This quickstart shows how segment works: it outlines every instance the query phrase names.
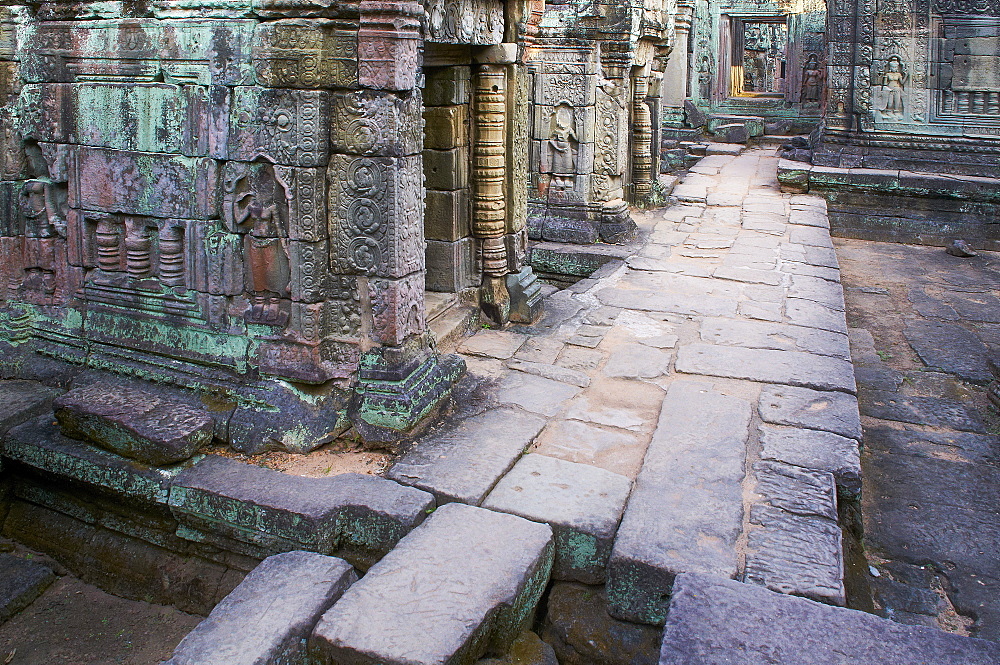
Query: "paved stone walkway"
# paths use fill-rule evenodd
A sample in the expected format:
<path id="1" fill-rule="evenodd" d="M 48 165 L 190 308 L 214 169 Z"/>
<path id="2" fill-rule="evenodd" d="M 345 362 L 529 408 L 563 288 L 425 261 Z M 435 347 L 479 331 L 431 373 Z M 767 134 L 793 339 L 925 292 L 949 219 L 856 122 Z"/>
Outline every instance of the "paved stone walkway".
<path id="1" fill-rule="evenodd" d="M 672 576 L 684 571 L 712 573 L 839 604 L 845 603 L 837 495 L 852 499 L 859 489 L 857 440 L 860 429 L 839 274 L 822 198 L 781 194 L 776 181 L 776 159 L 770 150 L 751 150 L 739 155 L 711 155 L 701 160 L 674 190 L 680 203 L 639 218 L 648 240 L 639 253 L 547 298 L 545 318 L 537 326 L 482 331 L 460 344 L 470 369 L 455 414 L 421 440 L 389 470 L 388 477 L 432 492 L 441 500 L 478 504 L 552 524 L 556 539 L 555 579 L 608 584 L 609 604 L 615 617 L 661 625 Z"/>
<path id="2" fill-rule="evenodd" d="M 984 252 L 973 258 L 950 257 L 943 249 L 838 239 L 838 253 L 843 260 L 851 342 L 864 427 L 864 493 L 865 539 L 871 565 L 878 576 L 870 579 L 877 608 L 898 622 L 942 627 L 1000 641 L 1000 441 L 996 411 L 987 406 L 984 384 L 991 378 L 987 357 L 1000 351 L 1000 254 Z"/>

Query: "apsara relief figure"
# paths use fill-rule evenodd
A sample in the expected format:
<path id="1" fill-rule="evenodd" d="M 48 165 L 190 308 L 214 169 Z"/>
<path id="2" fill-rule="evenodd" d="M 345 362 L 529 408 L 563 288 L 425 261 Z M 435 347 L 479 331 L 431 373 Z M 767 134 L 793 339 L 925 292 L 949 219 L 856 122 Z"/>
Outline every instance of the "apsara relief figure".
<path id="1" fill-rule="evenodd" d="M 894 55 L 889 58 L 882 79 L 882 86 L 886 93 L 886 104 L 883 112 L 884 116 L 897 119 L 903 117 L 904 111 L 904 93 L 908 78 L 904 65 L 898 56 Z"/>

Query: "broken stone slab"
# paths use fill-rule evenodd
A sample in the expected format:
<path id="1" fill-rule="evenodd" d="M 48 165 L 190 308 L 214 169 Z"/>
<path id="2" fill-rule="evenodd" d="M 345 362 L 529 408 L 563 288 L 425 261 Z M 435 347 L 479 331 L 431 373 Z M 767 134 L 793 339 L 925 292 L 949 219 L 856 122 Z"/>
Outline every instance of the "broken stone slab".
<path id="1" fill-rule="evenodd" d="M 856 440 L 825 431 L 761 424 L 759 428 L 761 445 L 761 460 L 773 460 L 815 471 L 833 473 L 840 495 L 850 498 L 857 498 L 861 491 L 861 475 L 859 446 Z"/>
<path id="2" fill-rule="evenodd" d="M 432 492 L 439 503 L 454 501 L 479 505 L 502 476 L 507 473 L 546 424 L 543 417 L 516 408 L 504 407 L 470 417 L 453 426 L 422 438 L 389 469 L 387 477 L 400 483 Z"/>
<path id="3" fill-rule="evenodd" d="M 860 441 L 862 434 L 858 404 L 858 399 L 851 395 L 833 391 L 820 391 L 797 387 L 778 385 L 769 385 L 762 389 L 758 406 L 761 419 L 769 423 L 802 427 L 831 432 Z"/>
<path id="4" fill-rule="evenodd" d="M 756 504 L 750 509 L 750 522 L 763 528 L 753 528 L 749 531 L 744 580 L 784 593 L 801 596 L 839 605 L 845 605 L 844 572 L 841 529 L 833 519 L 809 514 L 796 514 L 770 505 Z"/>
<path id="5" fill-rule="evenodd" d="M 765 383 L 776 383 L 818 389 L 854 393 L 856 389 L 852 365 L 845 360 L 803 352 L 765 349 L 754 349 L 698 343 L 692 343 L 679 347 L 675 368 L 678 372 L 743 379 Z"/>
<path id="6" fill-rule="evenodd" d="M 264 665 L 270 663 L 304 662 L 306 654 L 306 641 L 321 614 L 327 610 L 358 577 L 352 566 L 341 559 L 303 551 L 295 551 L 267 557 L 231 592 L 180 642 L 173 655 L 164 665 Z"/>
<path id="7" fill-rule="evenodd" d="M 845 312 L 809 299 L 794 297 L 788 297 L 785 304 L 785 316 L 790 324 L 811 327 L 847 335 L 847 329 Z"/>
<path id="8" fill-rule="evenodd" d="M 989 350 L 977 336 L 962 326 L 955 324 L 917 320 L 908 322 L 904 330 L 904 335 L 925 365 L 959 377 L 968 381 L 982 385 L 989 383 L 993 378 L 989 368 Z"/>
<path id="9" fill-rule="evenodd" d="M 9 430 L 29 420 L 50 412 L 53 399 L 62 391 L 47 387 L 34 381 L 14 380 L 0 381 L 0 437 Z"/>
<path id="10" fill-rule="evenodd" d="M 590 377 L 583 373 L 575 370 L 551 364 L 520 360 L 515 358 L 507 362 L 508 368 L 560 382 L 585 388 L 590 385 Z"/>
<path id="11" fill-rule="evenodd" d="M 185 468 L 184 464 L 171 467 L 149 467 L 63 435 L 50 416 L 42 416 L 11 430 L 4 439 L 2 449 L 4 458 L 45 473 L 83 483 L 129 500 L 149 504 L 167 505 L 170 485 L 173 478 Z"/>
<path id="12" fill-rule="evenodd" d="M 803 275 L 794 275 L 791 280 L 791 284 L 787 292 L 789 298 L 799 298 L 812 301 L 841 312 L 845 309 L 843 290 L 840 284 L 828 281 L 821 278 Z"/>
<path id="13" fill-rule="evenodd" d="M 565 401 L 580 393 L 580 387 L 548 378 L 512 370 L 496 386 L 496 398 L 501 404 L 517 406 L 529 412 L 551 417 L 561 410 Z M 563 362 L 558 365 L 564 367 Z"/>
<path id="14" fill-rule="evenodd" d="M 96 383 L 69 391 L 54 400 L 55 414 L 64 434 L 74 438 L 84 439 L 120 455 L 154 466 L 167 465 L 188 459 L 201 447 L 212 442 L 215 421 L 207 412 L 190 406 L 182 402 L 159 396 L 150 392 L 108 384 Z"/>
<path id="15" fill-rule="evenodd" d="M 966 665 L 988 665 L 1000 662 L 1000 644 L 962 636 L 932 628 L 904 625 L 867 613 L 788 596 L 743 583 L 696 574 L 683 574 L 677 579 L 664 632 L 659 665 L 728 665 L 736 661 L 743 665 L 769 665 L 776 663 L 803 665 L 839 665 L 843 663 L 863 663 L 867 665 L 931 664 Z"/>
<path id="16" fill-rule="evenodd" d="M 605 577 L 605 570 L 616 530 L 631 488 L 631 481 L 624 476 L 596 467 L 537 454 L 528 454 L 520 459 L 513 469 L 502 478 L 483 503 L 484 508 L 517 515 L 534 521 L 547 523 L 552 527 L 555 540 L 555 559 L 552 573 L 553 579 L 577 581 L 589 584 L 601 584 Z"/>
<path id="17" fill-rule="evenodd" d="M 371 569 L 363 579 L 348 589 L 337 603 L 322 616 L 308 643 L 311 662 L 401 665 L 468 664 L 485 654 L 502 655 L 529 624 L 548 580 L 554 554 L 551 528 L 516 516 L 452 502 L 437 509 L 425 523 L 402 540 L 398 546 Z"/>
<path id="18" fill-rule="evenodd" d="M 985 423 L 977 410 L 959 402 L 931 397 L 913 397 L 894 392 L 864 390 L 859 395 L 860 410 L 863 415 L 879 419 L 933 426 L 987 435 L 988 431 Z"/>
<path id="19" fill-rule="evenodd" d="M 681 572 L 696 571 L 734 578 L 738 571 L 736 541 L 742 531 L 744 466 L 752 407 L 748 401 L 719 393 L 706 383 L 679 379 L 670 385 L 662 406 L 658 424 L 630 498 L 609 560 L 607 590 L 610 613 L 617 618 L 655 625 L 662 624 L 674 576 Z"/>
<path id="20" fill-rule="evenodd" d="M 841 334 L 808 327 L 761 321 L 753 321 L 719 318 L 707 318 L 702 321 L 700 335 L 702 340 L 709 343 L 754 348 L 801 351 L 850 360 L 851 356 L 848 338 Z"/>
<path id="21" fill-rule="evenodd" d="M 325 554 L 337 554 L 364 570 L 394 547 L 405 534 L 421 523 L 434 502 L 431 494 L 382 478 L 360 474 L 344 474 L 327 478 L 306 478 L 259 467 L 222 457 L 210 456 L 178 475 L 170 490 L 170 508 L 178 520 L 196 528 L 204 527 L 240 541 L 255 543 L 261 534 Z"/>
<path id="22" fill-rule="evenodd" d="M 42 594 L 54 580 L 56 576 L 51 569 L 39 563 L 7 554 L 0 554 L 0 625 L 23 610 Z"/>

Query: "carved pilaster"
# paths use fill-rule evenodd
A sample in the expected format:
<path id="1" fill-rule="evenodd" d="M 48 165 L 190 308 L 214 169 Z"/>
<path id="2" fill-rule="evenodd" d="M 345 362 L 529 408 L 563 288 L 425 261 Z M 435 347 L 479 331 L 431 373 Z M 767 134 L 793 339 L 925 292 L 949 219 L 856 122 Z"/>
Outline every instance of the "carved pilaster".
<path id="1" fill-rule="evenodd" d="M 484 312 L 496 323 L 505 324 L 509 317 L 509 297 L 503 279 L 508 271 L 504 234 L 506 230 L 506 199 L 507 79 L 506 66 L 497 64 L 483 64 L 476 71 L 474 87 L 475 139 L 473 147 L 473 235 L 480 241 L 484 279 L 481 301 Z"/>
<path id="2" fill-rule="evenodd" d="M 412 90 L 416 87 L 420 70 L 422 4 L 411 0 L 360 0 L 361 19 L 358 34 L 358 65 L 359 82 L 362 87 L 396 91 Z"/>
<path id="3" fill-rule="evenodd" d="M 638 201 L 651 194 L 653 181 L 651 148 L 652 136 L 651 115 L 646 100 L 648 93 L 648 79 L 644 74 L 639 74 L 634 78 L 633 99 L 632 163 L 632 179 L 634 200 Z"/>

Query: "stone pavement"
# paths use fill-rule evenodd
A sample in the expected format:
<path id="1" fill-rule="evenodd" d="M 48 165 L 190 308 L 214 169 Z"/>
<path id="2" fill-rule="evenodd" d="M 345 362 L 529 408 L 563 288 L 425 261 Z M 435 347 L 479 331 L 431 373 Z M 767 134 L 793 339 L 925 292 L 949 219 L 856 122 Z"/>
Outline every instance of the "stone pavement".
<path id="1" fill-rule="evenodd" d="M 845 291 L 864 432 L 864 506 L 866 548 L 874 576 L 869 579 L 879 611 L 899 622 L 942 627 L 1000 641 L 1000 439 L 996 411 L 988 407 L 984 384 L 991 378 L 987 357 L 1000 351 L 1000 254 L 984 252 L 973 258 L 950 257 L 942 248 L 847 240 L 836 241 L 843 262 Z"/>
<path id="2" fill-rule="evenodd" d="M 388 472 L 389 478 L 432 492 L 439 501 L 459 501 L 549 522 L 556 537 L 555 579 L 606 585 L 611 614 L 639 623 L 662 624 L 673 577 L 682 572 L 713 573 L 837 604 L 845 603 L 838 500 L 854 501 L 859 488 L 858 439 L 860 429 L 839 274 L 822 198 L 781 194 L 775 177 L 777 160 L 769 150 L 751 150 L 738 155 L 711 155 L 701 160 L 674 190 L 677 205 L 639 216 L 647 242 L 626 260 L 608 263 L 596 274 L 548 297 L 545 318 L 536 326 L 482 331 L 459 345 L 470 368 L 454 413 L 402 456 Z"/>

